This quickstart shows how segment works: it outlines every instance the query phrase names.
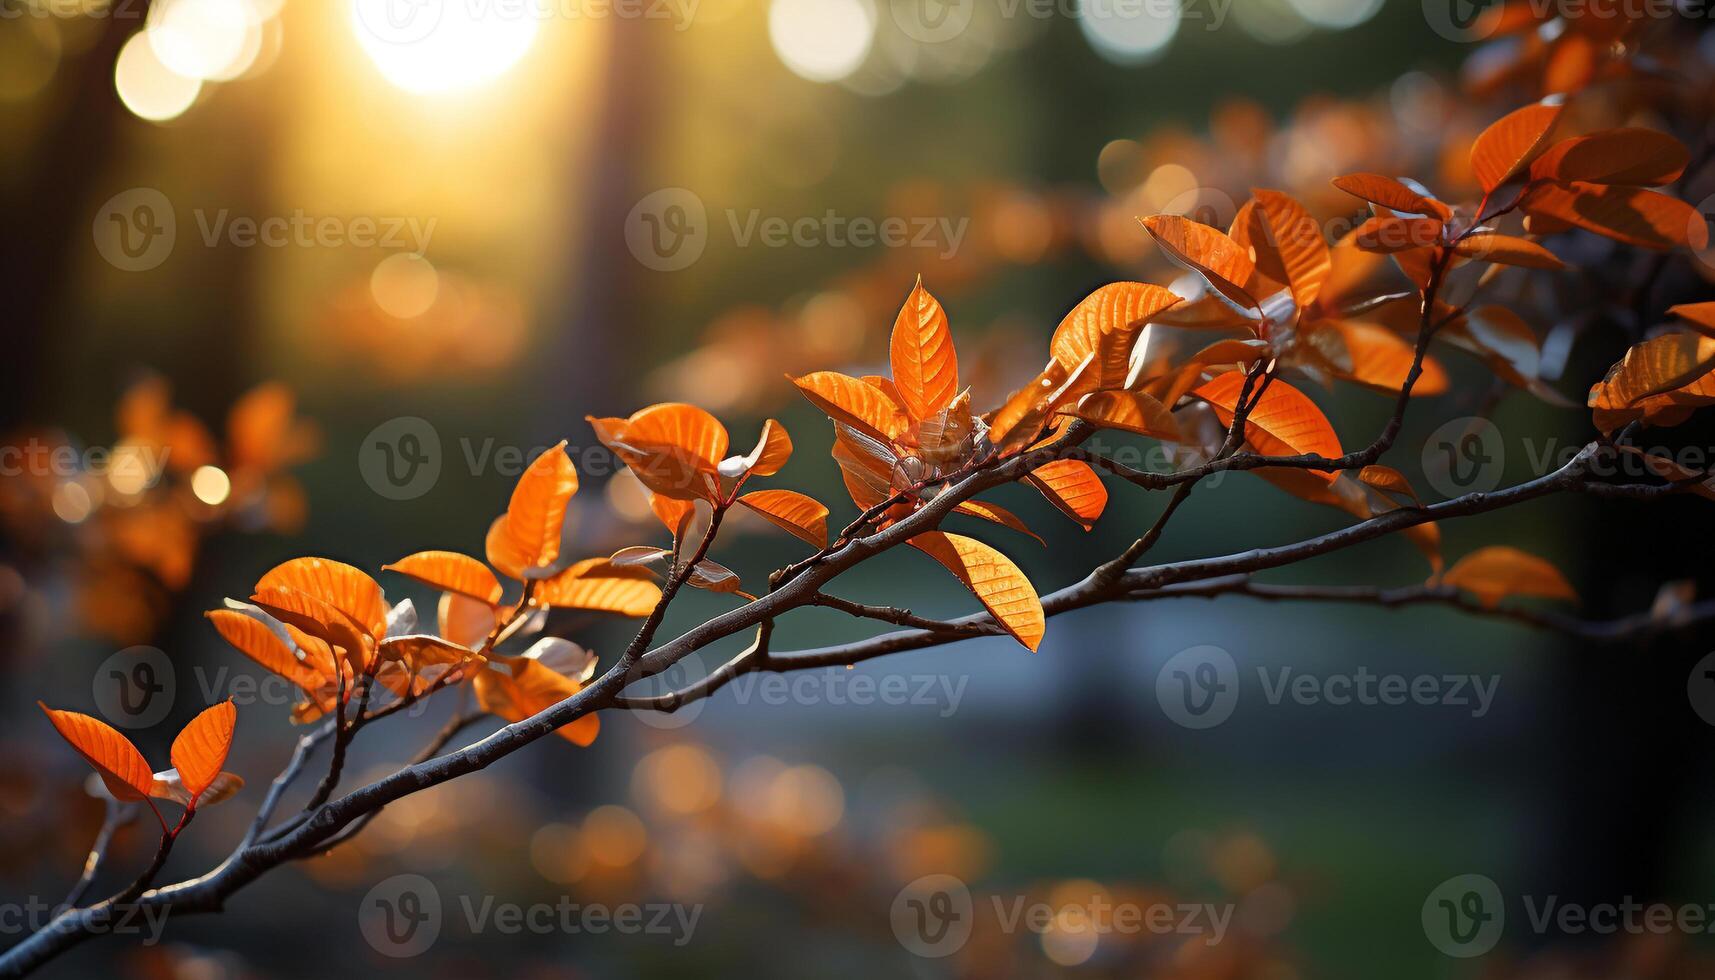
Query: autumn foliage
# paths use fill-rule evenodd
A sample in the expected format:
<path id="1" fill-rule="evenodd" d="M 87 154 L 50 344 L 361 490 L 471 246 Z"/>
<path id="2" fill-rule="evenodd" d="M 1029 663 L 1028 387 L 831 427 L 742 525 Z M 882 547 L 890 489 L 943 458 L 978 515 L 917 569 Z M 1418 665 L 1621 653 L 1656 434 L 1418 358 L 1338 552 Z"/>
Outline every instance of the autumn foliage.
<path id="1" fill-rule="evenodd" d="M 597 741 L 601 710 L 674 707 L 720 682 L 644 704 L 627 704 L 622 688 L 702 642 L 754 628 L 758 640 L 729 670 L 789 669 L 766 646 L 774 618 L 799 606 L 827 605 L 904 630 L 847 649 L 845 660 L 998 633 L 1038 651 L 1053 614 L 1102 601 L 1142 598 L 1227 575 L 1247 576 L 1356 542 L 1399 532 L 1423 554 L 1428 573 L 1414 595 L 1489 613 L 1517 607 L 1519 600 L 1577 601 L 1571 585 L 1550 562 L 1501 542 L 1445 562 L 1438 523 L 1564 489 L 1642 498 L 1685 492 L 1710 496 L 1708 475 L 1636 447 L 1633 432 L 1679 425 L 1715 401 L 1715 301 L 1675 306 L 1588 390 L 1591 442 L 1571 465 L 1503 493 L 1434 501 L 1382 458 L 1398 439 L 1403 416 L 1454 386 L 1453 358 L 1479 365 L 1496 384 L 1560 406 L 1570 402 L 1541 376 L 1539 329 L 1492 292 L 1503 276 L 1574 276 L 1561 252 L 1568 235 L 1597 235 L 1627 249 L 1682 254 L 1708 247 L 1705 222 L 1672 188 L 1691 164 L 1690 151 L 1670 134 L 1637 126 L 1571 131 L 1563 95 L 1508 111 L 1461 147 L 1476 192 L 1445 196 L 1412 177 L 1357 170 L 1332 181 L 1359 218 L 1337 237 L 1292 194 L 1257 188 L 1224 229 L 1177 214 L 1141 214 L 1135 232 L 1182 274 L 1167 283 L 1113 281 L 1075 302 L 1036 342 L 1036 374 L 1015 390 L 974 391 L 964 380 L 948 311 L 923 281 L 897 283 L 904 296 L 887 339 L 888 376 L 817 370 L 783 380 L 828 418 L 829 429 L 795 439 L 770 418 L 746 450 L 709 411 L 670 401 L 587 424 L 648 492 L 659 536 L 604 555 L 564 556 L 567 509 L 581 482 L 563 442 L 530 462 L 498 517 L 465 522 L 473 553 L 420 550 L 371 572 L 320 556 L 277 565 L 207 618 L 228 645 L 300 691 L 291 719 L 324 727 L 336 741 L 334 769 L 308 811 L 329 814 L 326 831 L 306 817 L 270 840 L 302 832 L 306 854 L 363 812 L 329 799 L 343 748 L 364 726 L 439 693 L 467 689 L 482 711 L 514 726 L 521 746 L 541 721 L 578 747 Z M 1199 563 L 1138 568 L 1180 501 L 1205 475 L 1247 471 L 1306 501 L 1342 511 L 1351 533 Z M 123 735 L 91 717 L 46 708 L 49 720 L 119 800 L 176 800 L 188 813 L 228 798 L 244 783 L 222 768 L 234 731 L 234 709 L 222 703 L 191 722 L 173 746 L 173 769 L 156 773 Z M 1112 562 L 1079 581 L 1042 590 L 1007 553 L 1044 542 L 1028 517 L 977 495 L 1005 482 L 1031 486 L 1051 511 L 1089 532 L 1104 515 L 1112 484 L 1172 494 L 1159 520 Z M 938 563 L 982 608 L 961 620 L 931 621 L 901 608 L 861 606 L 824 593 L 827 580 L 902 543 Z M 802 559 L 765 577 L 709 557 L 726 514 L 744 509 L 803 544 Z M 1611 68 L 1607 46 L 1582 43 L 1576 30 L 1522 53 L 1513 71 L 1584 84 Z M 642 619 L 630 648 L 604 656 L 544 629 L 555 608 Z M 653 641 L 669 603 L 686 586 L 725 595 L 735 610 L 664 646 Z M 1339 385 L 1369 391 L 1393 412 L 1377 434 L 1337 429 L 1312 393 Z M 851 503 L 819 501 L 786 484 L 813 465 L 798 449 L 830 453 Z M 1172 471 L 1138 471 L 1102 453 L 1097 437 L 1153 439 L 1171 451 Z M 1654 478 L 1637 484 L 1600 481 L 1583 464 L 1600 455 L 1640 457 Z M 432 615 L 385 597 L 387 576 L 427 585 L 440 594 Z M 939 527 L 952 514 L 988 523 L 994 542 Z"/>

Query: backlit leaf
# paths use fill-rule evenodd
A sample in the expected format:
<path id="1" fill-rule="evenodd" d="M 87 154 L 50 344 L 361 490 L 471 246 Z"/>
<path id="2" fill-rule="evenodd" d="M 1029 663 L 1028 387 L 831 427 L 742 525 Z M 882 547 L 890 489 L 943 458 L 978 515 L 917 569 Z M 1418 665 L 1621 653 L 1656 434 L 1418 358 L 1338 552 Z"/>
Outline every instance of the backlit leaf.
<path id="1" fill-rule="evenodd" d="M 1305 342 L 1315 349 L 1335 375 L 1384 393 L 1397 394 L 1403 386 L 1415 357 L 1415 347 L 1397 334 L 1383 327 L 1368 323 L 1342 320 L 1325 320 L 1305 334 Z M 1433 357 L 1426 354 L 1422 366 L 1422 371 L 1412 390 L 1413 396 L 1434 396 L 1445 392 L 1449 384 L 1445 370 Z"/>
<path id="2" fill-rule="evenodd" d="M 1651 338 L 1632 347 L 1621 360 L 1611 367 L 1603 381 L 1592 387 L 1587 405 L 1592 409 L 1615 410 L 1628 408 L 1651 396 L 1661 394 L 1692 383 L 1715 369 L 1715 338 L 1695 333 L 1670 333 Z"/>
<path id="3" fill-rule="evenodd" d="M 378 638 L 385 635 L 388 608 L 380 586 L 366 573 L 350 565 L 324 558 L 298 558 L 282 563 L 263 575 L 254 588 L 259 592 L 274 589 L 286 589 L 307 595 L 337 609 L 371 637 Z"/>
<path id="4" fill-rule="evenodd" d="M 565 451 L 566 441 L 562 441 L 536 457 L 520 477 L 510 498 L 505 518 L 505 532 L 514 542 L 526 568 L 542 568 L 553 564 L 558 558 L 567 505 L 578 489 L 578 476 L 570 458 Z"/>
<path id="5" fill-rule="evenodd" d="M 823 548 L 827 545 L 826 507 L 807 495 L 790 490 L 772 489 L 743 494 L 737 502 L 817 548 Z"/>
<path id="6" fill-rule="evenodd" d="M 537 601 L 550 607 L 587 609 L 612 612 L 635 617 L 647 616 L 659 601 L 661 592 L 648 568 L 634 565 L 618 565 L 605 558 L 593 558 L 580 561 L 539 583 L 534 596 Z"/>
<path id="7" fill-rule="evenodd" d="M 1684 319 L 1706 334 L 1715 335 L 1715 301 L 1690 304 L 1681 304 L 1670 308 L 1667 313 Z"/>
<path id="8" fill-rule="evenodd" d="M 91 716 L 76 712 L 52 709 L 38 700 L 39 705 L 60 735 L 94 768 L 113 797 L 122 801 L 139 801 L 148 796 L 154 782 L 153 772 L 141 754 L 128 738 L 108 724 Z"/>
<path id="9" fill-rule="evenodd" d="M 1575 182 L 1554 182 L 1535 183 L 1523 200 L 1522 207 L 1533 216 L 1544 216 L 1628 244 L 1647 249 L 1664 250 L 1682 246 L 1698 251 L 1708 246 L 1708 231 L 1705 219 L 1691 206 L 1673 197 L 1642 188 Z"/>
<path id="10" fill-rule="evenodd" d="M 720 462 L 719 471 L 722 476 L 735 479 L 747 475 L 766 477 L 775 473 L 789 460 L 793 450 L 793 445 L 787 432 L 781 423 L 773 419 L 767 419 L 757 443 L 750 453 L 743 456 L 730 457 Z"/>
<path id="11" fill-rule="evenodd" d="M 877 439 L 890 441 L 906 428 L 908 421 L 889 395 L 864 381 L 834 372 L 817 372 L 812 374 L 792 379 L 802 393 L 813 403 L 837 422 L 843 422 Z"/>
<path id="12" fill-rule="evenodd" d="M 1515 596 L 1577 600 L 1576 592 L 1557 569 L 1545 560 L 1508 546 L 1490 546 L 1475 551 L 1454 564 L 1442 577 L 1442 584 L 1472 593 L 1483 605 L 1493 608 L 1504 598 Z"/>
<path id="13" fill-rule="evenodd" d="M 1257 268 L 1265 275 L 1288 286 L 1298 307 L 1306 307 L 1315 301 L 1331 269 L 1330 252 L 1320 224 L 1293 198 L 1278 191 L 1258 189 L 1251 191 L 1255 200 L 1254 219 L 1244 234 L 1255 251 Z M 1241 245 L 1248 243 L 1235 236 Z"/>
<path id="14" fill-rule="evenodd" d="M 1246 440 L 1263 455 L 1319 455 L 1330 459 L 1340 457 L 1343 453 L 1338 437 L 1322 412 L 1311 400 L 1296 389 L 1278 379 L 1271 382 L 1246 419 L 1245 428 Z M 1211 404 L 1223 425 L 1231 425 L 1245 378 L 1241 372 L 1228 372 L 1197 388 L 1193 393 Z M 1331 483 L 1338 473 L 1313 471 Z"/>
<path id="15" fill-rule="evenodd" d="M 643 409 L 626 418 L 588 418 L 599 439 L 617 454 L 650 490 L 676 499 L 715 498 L 719 493 L 717 468 L 728 452 L 728 433 L 718 420 L 704 409 L 681 403 L 660 403 Z"/>
<path id="16" fill-rule="evenodd" d="M 382 568 L 400 573 L 443 591 L 454 592 L 491 604 L 499 603 L 503 590 L 501 584 L 489 568 L 474 558 L 452 551 L 423 551 L 405 557 Z"/>
<path id="17" fill-rule="evenodd" d="M 1037 650 L 1045 631 L 1045 616 L 1037 592 L 1024 574 L 1010 559 L 991 547 L 975 539 L 934 530 L 911 538 L 909 543 L 928 554 L 947 568 L 976 595 L 998 623 L 1030 650 Z"/>
<path id="18" fill-rule="evenodd" d="M 1391 254 L 1435 246 L 1439 243 L 1444 223 L 1434 218 L 1400 217 L 1392 215 L 1378 215 L 1368 219 L 1355 230 L 1354 242 L 1360 249 L 1383 254 Z"/>
<path id="19" fill-rule="evenodd" d="M 1506 115 L 1487 128 L 1473 143 L 1470 158 L 1472 169 L 1485 193 L 1492 192 L 1528 165 L 1545 149 L 1548 137 L 1563 110 L 1563 105 L 1539 103 L 1524 107 Z"/>
<path id="20" fill-rule="evenodd" d="M 203 794 L 221 773 L 230 750 L 236 721 L 236 707 L 229 699 L 203 710 L 180 731 L 171 746 L 170 759 L 186 792 L 193 800 Z"/>
<path id="21" fill-rule="evenodd" d="M 1467 236 L 1455 243 L 1453 247 L 1455 254 L 1493 263 L 1540 269 L 1557 270 L 1565 268 L 1564 263 L 1550 251 L 1534 241 L 1504 234 L 1479 232 Z"/>
<path id="22" fill-rule="evenodd" d="M 1045 541 L 1031 530 L 1022 520 L 1005 508 L 987 501 L 969 500 L 962 502 L 954 508 L 954 513 L 962 514 L 995 523 L 1027 535 L 1035 539 L 1041 544 L 1046 545 Z"/>
<path id="23" fill-rule="evenodd" d="M 1335 178 L 1332 182 L 1336 187 L 1361 199 L 1405 215 L 1420 215 L 1447 221 L 1453 214 L 1446 204 L 1419 193 L 1397 179 L 1373 173 L 1354 173 Z"/>
<path id="24" fill-rule="evenodd" d="M 1054 332 L 1049 349 L 1054 361 L 1069 373 L 1092 354 L 1100 352 L 1091 382 L 1095 388 L 1110 388 L 1122 385 L 1129 371 L 1129 359 L 1134 345 L 1145 324 L 1157 315 L 1181 302 L 1179 296 L 1159 286 L 1135 282 L 1115 282 L 1098 288 L 1068 312 Z"/>
<path id="25" fill-rule="evenodd" d="M 1096 392 L 1084 397 L 1069 414 L 1099 426 L 1176 442 L 1181 436 L 1172 414 L 1165 406 L 1150 395 L 1140 391 L 1119 391 L 1110 390 Z"/>
<path id="26" fill-rule="evenodd" d="M 1689 151 L 1677 139 L 1657 131 L 1639 128 L 1619 128 L 1561 141 L 1552 146 L 1533 163 L 1530 170 L 1532 178 L 1610 184 L 1658 186 L 1678 180 L 1689 161 Z"/>
<path id="27" fill-rule="evenodd" d="M 940 303 L 924 288 L 920 276 L 897 316 L 890 342 L 890 360 L 894 383 L 906 412 L 916 420 L 925 419 L 950 405 L 959 390 L 957 360 L 946 314 Z"/>
<path id="28" fill-rule="evenodd" d="M 1220 298 L 1234 309 L 1254 319 L 1261 319 L 1260 304 L 1240 285 L 1249 281 L 1256 270 L 1248 249 L 1243 248 L 1222 232 L 1179 215 L 1162 214 L 1139 219 L 1170 261 L 1200 276 Z"/>
<path id="29" fill-rule="evenodd" d="M 1420 504 L 1416 494 L 1406 477 L 1396 469 L 1381 465 L 1370 465 L 1362 468 L 1358 475 L 1360 481 L 1379 490 L 1408 498 L 1415 504 Z"/>
<path id="30" fill-rule="evenodd" d="M 322 685 L 325 676 L 298 659 L 286 640 L 254 616 L 232 609 L 207 611 L 206 616 L 225 640 L 265 669 L 287 679 L 307 693 L 314 694 Z"/>
<path id="31" fill-rule="evenodd" d="M 1105 509 L 1108 498 L 1108 491 L 1099 476 L 1090 465 L 1079 460 L 1053 460 L 1035 469 L 1024 478 L 1057 508 L 1089 531 Z"/>

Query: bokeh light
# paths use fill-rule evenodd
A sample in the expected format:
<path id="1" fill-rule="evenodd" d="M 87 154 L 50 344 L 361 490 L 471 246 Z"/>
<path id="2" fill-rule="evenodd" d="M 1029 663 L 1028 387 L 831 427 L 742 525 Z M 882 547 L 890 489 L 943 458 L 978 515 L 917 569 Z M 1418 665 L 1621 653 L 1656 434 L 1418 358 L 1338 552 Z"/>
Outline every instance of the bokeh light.
<path id="1" fill-rule="evenodd" d="M 1099 0 L 1078 0 L 1078 23 L 1093 49 L 1109 60 L 1121 64 L 1139 64 L 1154 60 L 1162 54 L 1179 29 L 1181 17 L 1181 5 L 1178 1 L 1146 4 L 1135 7 L 1106 3 Z"/>
<path id="2" fill-rule="evenodd" d="M 421 315 L 433 305 L 439 291 L 439 275 L 427 258 L 414 253 L 399 253 L 388 257 L 379 262 L 371 275 L 370 288 L 376 304 L 383 312 L 400 319 L 410 319 Z"/>
<path id="3" fill-rule="evenodd" d="M 149 40 L 147 32 L 140 32 L 127 41 L 118 57 L 114 73 L 116 90 L 121 101 L 132 113 L 143 119 L 159 122 L 173 119 L 184 113 L 195 102 L 202 87 L 201 80 L 176 73 L 161 61 Z"/>
<path id="4" fill-rule="evenodd" d="M 225 502 L 230 495 L 232 483 L 228 474 L 217 466 L 203 465 L 192 474 L 190 485 L 193 493 L 200 501 L 211 506 L 217 506 Z"/>
<path id="5" fill-rule="evenodd" d="M 773 0 L 769 10 L 769 35 L 775 50 L 784 65 L 796 74 L 811 81 L 834 82 L 849 76 L 863 64 L 873 44 L 876 30 L 876 11 L 866 0 Z"/>

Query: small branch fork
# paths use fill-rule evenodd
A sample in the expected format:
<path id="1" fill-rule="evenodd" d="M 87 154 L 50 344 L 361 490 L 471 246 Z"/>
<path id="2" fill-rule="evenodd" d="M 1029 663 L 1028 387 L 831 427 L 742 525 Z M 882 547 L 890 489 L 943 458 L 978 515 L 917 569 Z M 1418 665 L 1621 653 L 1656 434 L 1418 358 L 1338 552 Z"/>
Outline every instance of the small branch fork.
<path id="1" fill-rule="evenodd" d="M 1148 490 L 1173 490 L 1160 514 L 1138 539 L 1078 582 L 1041 597 L 1049 617 L 1107 602 L 1238 596 L 1260 600 L 1362 603 L 1385 608 L 1438 604 L 1611 644 L 1715 620 L 1715 601 L 1694 604 L 1663 620 L 1645 614 L 1593 623 L 1555 613 L 1485 607 L 1448 588 L 1432 584 L 1395 589 L 1274 585 L 1254 581 L 1255 574 L 1362 544 L 1420 524 L 1487 513 L 1565 491 L 1642 500 L 1682 492 L 1696 481 L 1626 485 L 1597 481 L 1591 464 L 1618 451 L 1613 444 L 1592 441 L 1559 469 L 1500 491 L 1474 493 L 1426 506 L 1400 507 L 1326 534 L 1283 545 L 1156 565 L 1139 566 L 1198 482 L 1215 473 L 1277 467 L 1339 472 L 1375 464 L 1396 441 L 1432 336 L 1459 311 L 1436 320 L 1437 299 L 1454 253 L 1444 246 L 1421 293 L 1421 319 L 1414 357 L 1391 416 L 1370 446 L 1340 457 L 1276 456 L 1241 451 L 1245 422 L 1273 380 L 1274 362 L 1258 363 L 1249 372 L 1222 446 L 1207 461 L 1165 474 L 1132 469 L 1082 446 L 1094 429 L 1074 421 L 1054 441 L 1008 457 L 990 457 L 941 479 L 939 491 L 906 516 L 877 531 L 877 521 L 914 495 L 907 489 L 868 509 L 824 549 L 771 575 L 768 593 L 657 645 L 656 638 L 671 604 L 711 548 L 731 500 L 719 501 L 693 555 L 675 563 L 658 602 L 617 661 L 572 697 L 449 753 L 444 748 L 480 718 L 461 707 L 410 764 L 370 784 L 335 797 L 345 749 L 363 726 L 397 711 L 406 697 L 373 711 L 366 708 L 373 678 L 364 676 L 351 720 L 341 711 L 299 740 L 289 762 L 272 784 L 245 836 L 221 864 L 201 876 L 150 889 L 180 828 L 166 832 L 153 863 L 131 886 L 109 899 L 80 907 L 117 827 L 110 813 L 65 911 L 0 956 L 0 976 L 22 976 L 97 933 L 122 906 L 137 904 L 183 915 L 219 911 L 227 898 L 283 863 L 323 853 L 357 835 L 387 804 L 487 766 L 591 712 L 607 709 L 671 711 L 710 695 L 744 673 L 850 666 L 876 657 L 1004 632 L 987 612 L 948 620 L 928 619 L 901 608 L 863 604 L 830 595 L 824 587 L 847 570 L 936 527 L 957 505 L 988 489 L 1018 480 L 1058 458 L 1084 460 Z M 900 629 L 856 642 L 783 654 L 770 651 L 774 623 L 781 615 L 810 606 L 830 609 Z M 654 696 L 626 695 L 624 690 L 724 638 L 754 630 L 754 642 L 709 675 L 683 688 Z M 330 768 L 304 807 L 273 830 L 267 825 L 317 748 L 331 737 L 335 746 Z M 440 683 L 410 701 L 441 690 Z"/>

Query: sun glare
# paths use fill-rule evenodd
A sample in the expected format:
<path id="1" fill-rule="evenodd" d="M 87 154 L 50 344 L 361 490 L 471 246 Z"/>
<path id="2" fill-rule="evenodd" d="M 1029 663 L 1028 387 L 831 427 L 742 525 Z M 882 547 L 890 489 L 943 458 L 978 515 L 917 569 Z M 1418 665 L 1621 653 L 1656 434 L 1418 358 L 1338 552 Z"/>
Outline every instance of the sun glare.
<path id="1" fill-rule="evenodd" d="M 404 90 L 425 94 L 474 89 L 495 79 L 517 64 L 532 46 L 539 29 L 538 11 L 534 4 L 473 3 L 468 0 L 352 0 L 352 27 L 361 46 L 384 77 Z"/>

